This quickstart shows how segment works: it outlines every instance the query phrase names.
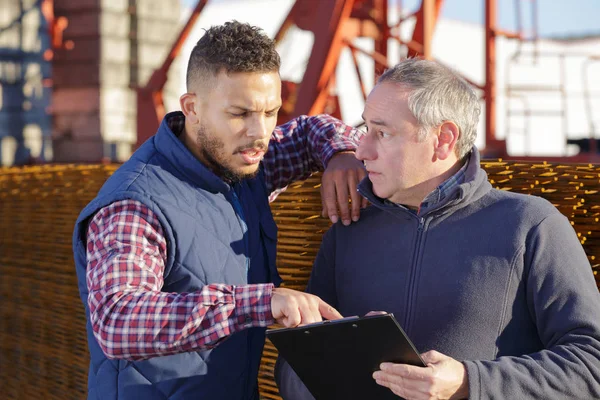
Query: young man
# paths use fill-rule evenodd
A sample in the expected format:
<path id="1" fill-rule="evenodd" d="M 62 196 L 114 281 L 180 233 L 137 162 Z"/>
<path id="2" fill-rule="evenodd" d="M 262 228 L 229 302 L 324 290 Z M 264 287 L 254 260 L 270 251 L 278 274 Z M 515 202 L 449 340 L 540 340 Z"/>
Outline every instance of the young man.
<path id="1" fill-rule="evenodd" d="M 431 61 L 408 59 L 384 73 L 368 97 L 363 116 L 368 130 L 355 155 L 366 164 L 368 175 L 358 189 L 373 205 L 363 211 L 360 222 L 347 227 L 336 224 L 325 236 L 307 288 L 346 315 L 363 315 L 374 309 L 392 312 L 422 353 L 426 368 L 384 362 L 372 378 L 405 399 L 600 399 L 600 298 L 588 260 L 568 220 L 544 199 L 492 189 L 481 166 L 478 152 L 474 145 L 480 108 L 478 99 L 468 84 L 449 70 Z M 312 398 L 287 364 L 280 362 L 276 373 L 284 399 Z"/>
<path id="2" fill-rule="evenodd" d="M 257 376 L 266 327 L 276 321 L 288 326 L 341 317 L 338 312 L 315 296 L 276 287 L 280 282 L 275 263 L 277 230 L 267 201 L 270 194 L 327 166 L 323 184 L 342 198 L 355 190 L 365 168 L 353 155 L 358 132 L 327 116 L 301 117 L 275 129 L 277 114 L 281 104 L 280 60 L 272 41 L 257 28 L 234 22 L 210 28 L 195 46 L 188 63 L 187 93 L 180 97 L 181 111 L 167 114 L 158 131 L 107 181 L 95 199 L 83 210 L 76 224 L 73 242 L 80 293 L 86 309 L 90 359 L 88 399 L 257 399 Z M 335 202 L 328 200 L 324 210 L 334 219 Z M 343 221 L 350 224 L 347 203 L 340 210 Z M 359 209 L 355 206 L 351 216 L 357 220 Z"/>

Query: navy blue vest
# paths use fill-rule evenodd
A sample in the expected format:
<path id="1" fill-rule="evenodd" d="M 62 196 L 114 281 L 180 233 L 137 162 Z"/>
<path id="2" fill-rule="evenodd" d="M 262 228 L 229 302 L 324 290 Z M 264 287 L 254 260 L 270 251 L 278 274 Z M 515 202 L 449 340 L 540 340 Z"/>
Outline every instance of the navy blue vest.
<path id="1" fill-rule="evenodd" d="M 143 144 L 106 182 L 96 197 L 81 213 L 76 223 L 73 242 L 80 295 L 86 309 L 88 342 L 91 358 L 88 383 L 88 399 L 218 399 L 258 399 L 257 377 L 264 340 L 265 328 L 251 328 L 232 335 L 213 350 L 186 353 L 135 362 L 107 359 L 93 336 L 87 303 L 86 268 L 86 233 L 89 220 L 101 208 L 121 199 L 134 199 L 147 205 L 159 218 L 167 240 L 168 259 L 165 267 L 163 292 L 187 292 L 199 290 L 206 284 L 215 283 L 242 285 L 249 283 L 281 282 L 275 265 L 277 228 L 272 216 L 262 170 L 256 178 L 231 186 L 220 179 L 198 161 L 168 127 L 167 120 L 174 114 L 169 114 L 164 119 L 156 135 Z"/>

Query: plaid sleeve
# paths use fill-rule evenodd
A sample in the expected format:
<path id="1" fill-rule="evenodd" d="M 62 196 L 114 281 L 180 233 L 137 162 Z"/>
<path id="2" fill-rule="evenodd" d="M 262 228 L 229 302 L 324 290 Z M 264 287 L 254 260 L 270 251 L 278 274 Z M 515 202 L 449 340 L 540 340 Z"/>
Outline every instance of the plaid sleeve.
<path id="1" fill-rule="evenodd" d="M 359 130 L 345 124 L 339 120 L 326 114 L 316 116 L 302 116 L 276 128 L 272 135 L 269 148 L 263 160 L 267 189 L 271 193 L 282 189 L 294 181 L 304 179 L 314 172 L 325 169 L 332 155 L 340 151 L 355 151 L 362 134 Z"/>
<path id="2" fill-rule="evenodd" d="M 167 243 L 160 223 L 155 214 L 143 204 L 132 200 L 124 200 L 112 204 L 100 210 L 91 220 L 87 234 L 87 285 L 89 292 L 88 302 L 91 322 L 95 337 L 107 357 L 132 360 L 138 360 L 177 353 L 212 348 L 232 333 L 251 327 L 265 327 L 273 323 L 270 307 L 273 284 L 257 284 L 242 286 L 219 284 L 206 285 L 200 291 L 189 293 L 162 293 L 164 268 L 167 255 Z"/>

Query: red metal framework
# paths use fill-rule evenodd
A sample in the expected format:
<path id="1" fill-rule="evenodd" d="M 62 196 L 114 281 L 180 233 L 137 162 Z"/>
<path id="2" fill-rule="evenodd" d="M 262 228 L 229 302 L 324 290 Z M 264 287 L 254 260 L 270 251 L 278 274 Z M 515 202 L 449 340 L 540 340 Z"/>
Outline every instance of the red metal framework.
<path id="1" fill-rule="evenodd" d="M 422 6 L 414 15 L 406 16 L 391 27 L 388 23 L 388 11 L 389 5 L 387 0 L 322 0 L 317 3 L 311 0 L 297 0 L 286 17 L 275 37 L 275 41 L 281 41 L 290 27 L 294 25 L 315 35 L 314 43 L 303 79 L 301 83 L 283 82 L 283 106 L 279 116 L 279 121 L 284 122 L 295 116 L 325 112 L 340 117 L 339 104 L 336 97 L 331 94 L 335 79 L 335 69 L 343 48 L 349 48 L 356 61 L 356 53 L 360 52 L 371 57 L 376 65 L 376 71 L 380 72 L 388 66 L 388 39 L 394 39 L 399 44 L 407 47 L 407 55 L 431 58 L 431 37 L 444 0 L 423 0 Z M 166 82 L 168 70 L 173 60 L 178 54 L 192 27 L 208 0 L 200 0 L 196 6 L 161 67 L 157 69 L 144 87 L 137 88 L 138 118 L 137 116 L 138 145 L 142 143 L 155 132 L 164 114 L 164 105 L 162 97 L 162 90 Z M 417 19 L 412 39 L 405 44 L 395 32 L 401 23 L 412 17 Z M 367 52 L 353 45 L 353 40 L 360 37 L 374 39 L 375 51 Z M 354 62 L 362 87 L 363 94 L 366 98 L 366 92 L 358 68 L 358 63 Z"/>
<path id="2" fill-rule="evenodd" d="M 162 65 L 157 69 L 153 73 L 145 86 L 135 88 L 137 91 L 137 146 L 141 145 L 143 142 L 156 132 L 161 121 L 165 114 L 165 109 L 163 97 L 163 89 L 167 81 L 169 68 L 174 60 L 180 53 L 184 43 L 191 31 L 200 14 L 208 2 L 208 0 L 199 0 L 187 21 L 178 35 Z"/>
<path id="3" fill-rule="evenodd" d="M 357 53 L 369 56 L 374 64 L 376 76 L 389 66 L 388 50 L 391 45 L 401 46 L 404 56 L 412 57 L 417 56 L 432 59 L 432 36 L 445 0 L 422 0 L 420 7 L 414 14 L 400 16 L 396 22 L 390 23 L 388 16 L 392 7 L 403 10 L 402 0 L 321 0 L 317 2 L 310 0 L 297 0 L 274 37 L 277 42 L 281 41 L 292 26 L 314 33 L 314 43 L 303 78 L 300 83 L 284 82 L 282 90 L 283 106 L 279 115 L 279 122 L 283 123 L 293 117 L 304 114 L 311 115 L 324 112 L 341 117 L 339 103 L 335 93 L 335 71 L 342 51 L 347 48 L 351 52 L 363 98 L 367 94 L 358 64 Z M 485 103 L 485 131 L 486 145 L 484 150 L 485 156 L 508 158 L 505 140 L 499 139 L 496 133 L 496 102 L 497 98 L 496 69 L 496 39 L 501 36 L 522 41 L 537 39 L 537 25 L 534 17 L 531 32 L 525 33 L 519 11 L 520 3 L 528 1 L 537 12 L 537 0 L 515 0 L 517 11 L 517 32 L 509 32 L 498 27 L 497 0 L 485 0 L 485 81 L 481 84 L 468 80 L 472 85 L 480 90 Z M 173 58 L 177 55 L 193 24 L 208 0 L 199 2 L 164 63 L 154 74 L 146 86 L 138 90 L 138 145 L 155 132 L 164 113 L 161 91 L 166 81 L 166 75 Z M 406 42 L 400 37 L 399 28 L 404 22 L 414 18 L 415 22 L 412 38 Z M 357 38 L 373 39 L 374 51 L 367 51 L 354 44 Z M 595 153 L 582 153 L 572 161 L 585 162 L 600 161 Z M 551 161 L 550 157 L 542 158 Z M 595 148 L 595 140 L 591 139 Z"/>

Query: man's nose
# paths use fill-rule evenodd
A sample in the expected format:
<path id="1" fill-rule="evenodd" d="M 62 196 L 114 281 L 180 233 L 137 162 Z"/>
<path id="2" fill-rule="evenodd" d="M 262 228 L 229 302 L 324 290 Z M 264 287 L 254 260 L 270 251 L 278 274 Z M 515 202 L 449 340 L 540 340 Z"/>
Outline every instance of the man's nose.
<path id="1" fill-rule="evenodd" d="M 373 141 L 371 135 L 367 134 L 362 138 L 356 151 L 355 155 L 357 159 L 363 161 L 367 161 L 372 160 L 376 158 L 376 152 L 374 148 Z"/>
<path id="2" fill-rule="evenodd" d="M 271 133 L 268 130 L 265 118 L 262 116 L 257 116 L 251 119 L 250 126 L 248 127 L 247 134 L 248 136 L 253 138 L 260 139 L 267 137 Z"/>

